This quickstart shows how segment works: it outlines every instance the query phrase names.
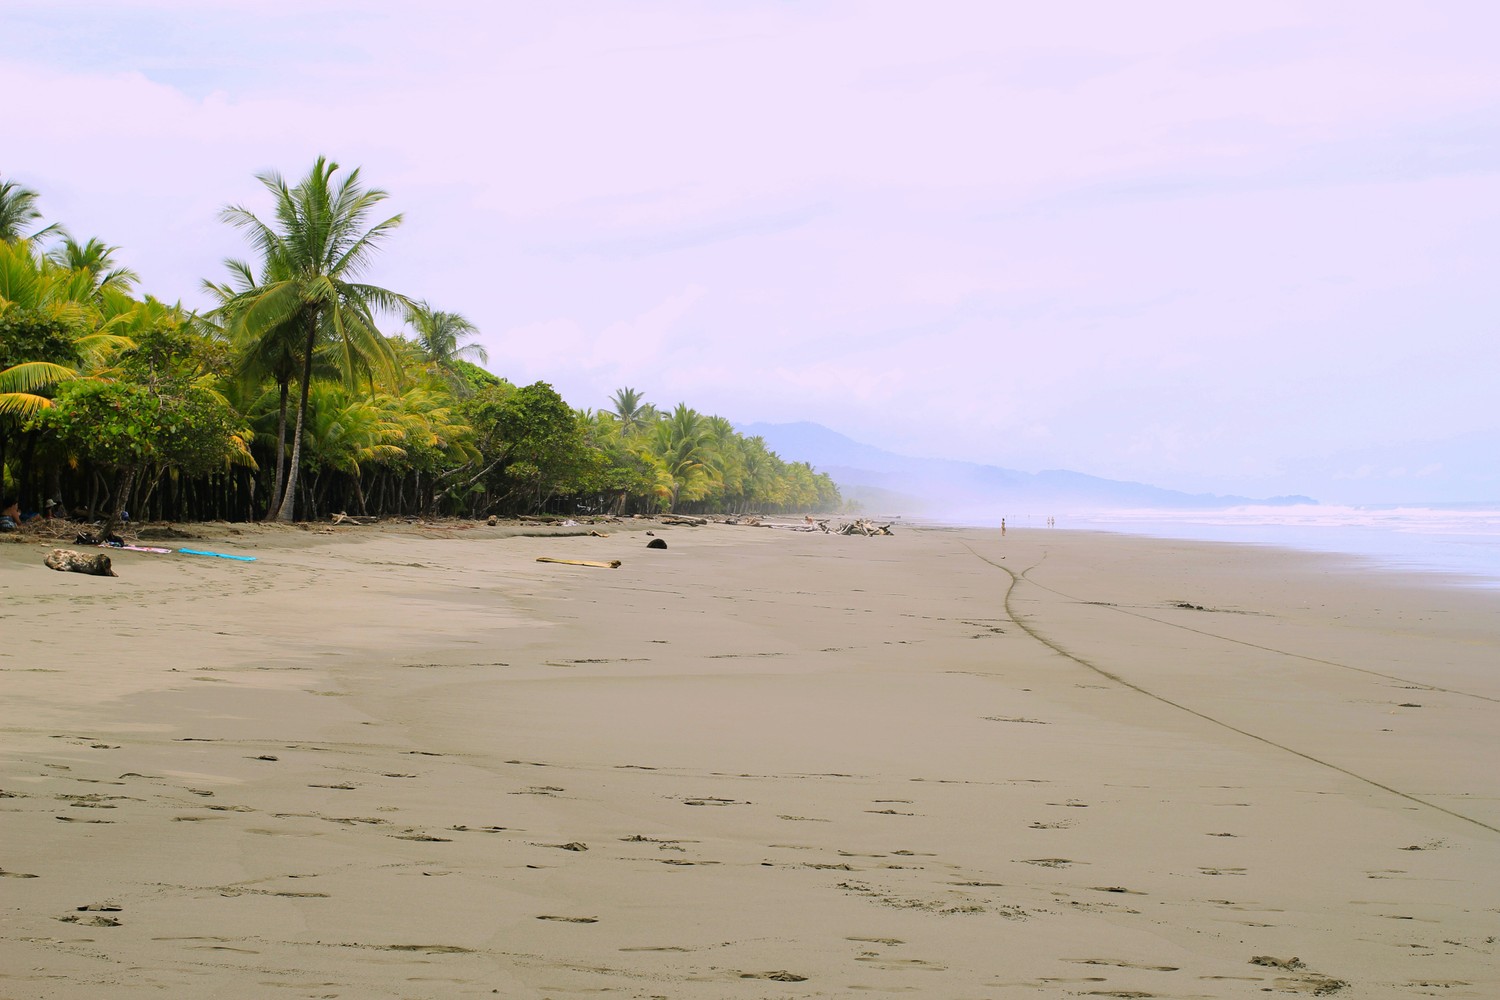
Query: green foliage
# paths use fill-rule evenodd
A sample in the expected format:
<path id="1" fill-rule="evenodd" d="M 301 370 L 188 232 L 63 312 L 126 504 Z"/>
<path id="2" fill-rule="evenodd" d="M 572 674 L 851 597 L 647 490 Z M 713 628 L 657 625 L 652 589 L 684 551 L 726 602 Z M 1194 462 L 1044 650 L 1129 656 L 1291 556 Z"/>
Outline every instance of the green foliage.
<path id="1" fill-rule="evenodd" d="M 73 367 L 83 361 L 78 345 L 78 324 L 54 312 L 44 312 L 31 308 L 14 307 L 0 310 L 0 371 L 27 362 L 47 362 Z"/>
<path id="2" fill-rule="evenodd" d="M 222 470 L 237 453 L 236 436 L 240 429 L 240 419 L 217 393 L 190 385 L 171 393 L 156 393 L 142 383 L 123 381 L 76 381 L 61 386 L 56 405 L 40 414 L 36 421 L 43 430 L 50 431 L 70 454 L 103 468 L 116 469 L 154 465 L 171 466 L 189 475 Z"/>
<path id="3" fill-rule="evenodd" d="M 599 464 L 571 407 L 545 382 L 518 388 L 506 383 L 485 388 L 463 403 L 462 410 L 473 426 L 479 451 L 492 465 L 488 484 L 496 493 L 514 503 L 521 500 L 539 506 L 552 494 L 577 492 L 598 469 Z"/>
<path id="4" fill-rule="evenodd" d="M 476 364 L 462 359 L 456 359 L 452 366 L 452 372 L 466 387 L 470 393 L 499 386 L 504 380 Z"/>

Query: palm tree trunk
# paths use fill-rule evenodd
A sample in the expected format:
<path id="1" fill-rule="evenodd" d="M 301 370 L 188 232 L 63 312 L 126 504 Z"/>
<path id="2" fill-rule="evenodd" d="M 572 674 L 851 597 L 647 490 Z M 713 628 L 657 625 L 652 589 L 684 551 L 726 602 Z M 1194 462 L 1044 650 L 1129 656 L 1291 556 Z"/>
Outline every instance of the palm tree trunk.
<path id="1" fill-rule="evenodd" d="M 282 495 L 282 483 L 285 467 L 285 438 L 286 420 L 289 392 L 289 382 L 282 382 L 279 386 L 279 404 L 276 443 L 275 469 L 272 488 L 270 494 L 273 501 Z"/>
<path id="2" fill-rule="evenodd" d="M 295 497 L 298 475 L 305 417 L 308 404 L 316 331 L 316 316 L 309 321 L 302 376 L 300 387 L 295 433 L 284 493 L 275 520 L 287 523 L 292 523 L 295 507 Z"/>

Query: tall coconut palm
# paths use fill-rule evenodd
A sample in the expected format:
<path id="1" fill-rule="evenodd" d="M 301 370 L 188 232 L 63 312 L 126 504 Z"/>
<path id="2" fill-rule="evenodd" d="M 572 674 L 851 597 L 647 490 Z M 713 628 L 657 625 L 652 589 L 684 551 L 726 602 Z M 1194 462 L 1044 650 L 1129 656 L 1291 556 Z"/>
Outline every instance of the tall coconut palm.
<path id="1" fill-rule="evenodd" d="M 381 244 L 402 221 L 399 214 L 370 225 L 371 212 L 387 195 L 385 191 L 361 186 L 357 167 L 337 183 L 333 177 L 340 167 L 320 156 L 306 177 L 292 187 L 275 171 L 256 175 L 275 199 L 275 224 L 267 224 L 243 206 L 229 206 L 220 217 L 245 232 L 262 259 L 261 283 L 245 292 L 233 313 L 236 326 L 250 337 L 282 336 L 284 324 L 293 323 L 302 334 L 298 349 L 302 368 L 294 441 L 283 494 L 275 513 L 278 520 L 292 521 L 314 358 L 320 339 L 337 348 L 342 368 L 351 382 L 358 374 L 395 369 L 395 357 L 390 345 L 375 326 L 372 309 L 397 310 L 411 305 L 403 296 L 380 287 L 355 281 L 368 267 Z"/>
<path id="2" fill-rule="evenodd" d="M 270 499 L 272 515 L 281 496 L 286 466 L 286 427 L 291 385 L 302 368 L 299 354 L 304 332 L 293 317 L 272 330 L 247 331 L 243 325 L 235 322 L 235 312 L 251 300 L 248 293 L 269 282 L 257 281 L 249 264 L 242 261 L 230 259 L 224 262 L 231 273 L 232 282 L 216 283 L 204 279 L 203 288 L 218 299 L 219 305 L 210 313 L 221 325 L 235 349 L 235 376 L 243 382 L 257 384 L 268 378 L 275 382 L 277 395 L 277 417 L 275 435 L 275 462 Z"/>

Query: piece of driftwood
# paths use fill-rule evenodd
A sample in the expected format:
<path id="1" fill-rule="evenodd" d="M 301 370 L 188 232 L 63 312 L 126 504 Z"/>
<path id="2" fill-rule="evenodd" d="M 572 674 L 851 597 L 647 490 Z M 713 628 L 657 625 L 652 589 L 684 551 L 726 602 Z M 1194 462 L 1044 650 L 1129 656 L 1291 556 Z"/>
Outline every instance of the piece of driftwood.
<path id="1" fill-rule="evenodd" d="M 91 555 L 84 555 L 74 550 L 62 549 L 54 549 L 44 559 L 45 565 L 57 571 L 82 573 L 90 575 L 114 577 L 118 575 L 112 570 L 110 557 L 102 553 Z"/>
<path id="2" fill-rule="evenodd" d="M 335 525 L 343 524 L 368 525 L 377 523 L 378 518 L 371 516 L 359 516 L 349 515 L 343 512 L 338 512 L 331 515 L 331 523 Z"/>
<path id="3" fill-rule="evenodd" d="M 835 533 L 846 535 L 862 534 L 866 536 L 884 535 L 890 536 L 895 534 L 890 530 L 891 523 L 880 525 L 863 519 L 842 524 Z"/>
<path id="4" fill-rule="evenodd" d="M 668 515 L 660 518 L 661 523 L 671 525 L 696 526 L 702 526 L 708 523 L 707 519 L 676 515 Z"/>
<path id="5" fill-rule="evenodd" d="M 576 560 L 562 559 L 547 557 L 537 557 L 536 562 L 603 568 L 619 568 L 622 564 L 621 560 L 599 561 Z"/>

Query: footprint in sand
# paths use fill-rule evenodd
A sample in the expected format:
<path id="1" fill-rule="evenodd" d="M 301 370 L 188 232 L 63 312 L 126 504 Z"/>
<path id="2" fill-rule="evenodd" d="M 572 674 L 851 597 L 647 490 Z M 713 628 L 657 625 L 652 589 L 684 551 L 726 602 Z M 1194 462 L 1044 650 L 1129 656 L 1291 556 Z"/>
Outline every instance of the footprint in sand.
<path id="1" fill-rule="evenodd" d="M 1065 960 L 1077 964 L 1111 966 L 1115 967 L 1150 971 L 1171 972 L 1179 971 L 1179 967 L 1172 966 L 1143 964 L 1123 960 L 1109 959 L 1071 959 Z"/>
<path id="2" fill-rule="evenodd" d="M 557 786 L 533 786 L 520 790 L 511 792 L 508 794 L 518 795 L 529 794 L 533 795 L 552 796 L 557 793 L 565 791 L 565 789 Z"/>
<path id="3" fill-rule="evenodd" d="M 868 952 L 854 958 L 857 961 L 872 964 L 884 969 L 897 971 L 901 970 L 946 971 L 947 967 L 942 965 L 918 959 L 893 959 L 885 958 L 874 952 Z"/>

